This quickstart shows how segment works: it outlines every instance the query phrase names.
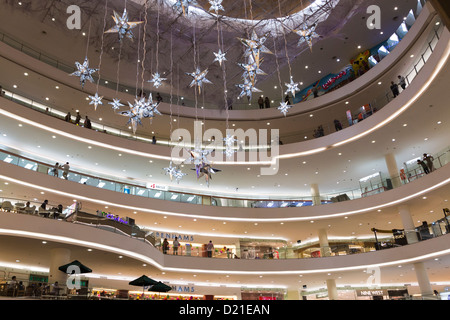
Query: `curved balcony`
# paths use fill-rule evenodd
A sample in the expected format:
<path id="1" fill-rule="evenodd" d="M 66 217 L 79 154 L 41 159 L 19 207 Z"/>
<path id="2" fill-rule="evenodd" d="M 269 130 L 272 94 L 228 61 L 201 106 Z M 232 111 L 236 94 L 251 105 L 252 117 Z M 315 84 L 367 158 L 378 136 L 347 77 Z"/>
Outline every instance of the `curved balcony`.
<path id="1" fill-rule="evenodd" d="M 200 259 L 196 257 L 169 255 L 163 254 L 148 241 L 99 229 L 92 233 L 93 228 L 82 224 L 66 223 L 61 221 L 45 219 L 33 216 L 1 212 L 0 217 L 1 226 L 0 235 L 7 236 L 29 238 L 57 242 L 100 250 L 126 256 L 151 265 L 159 270 L 219 274 L 256 275 L 268 275 L 272 274 L 285 275 L 362 270 L 372 267 L 387 267 L 402 264 L 417 262 L 450 254 L 448 247 L 449 234 L 445 234 L 412 244 L 384 250 L 341 256 L 304 259 L 258 259 L 254 260 L 244 259 Z"/>

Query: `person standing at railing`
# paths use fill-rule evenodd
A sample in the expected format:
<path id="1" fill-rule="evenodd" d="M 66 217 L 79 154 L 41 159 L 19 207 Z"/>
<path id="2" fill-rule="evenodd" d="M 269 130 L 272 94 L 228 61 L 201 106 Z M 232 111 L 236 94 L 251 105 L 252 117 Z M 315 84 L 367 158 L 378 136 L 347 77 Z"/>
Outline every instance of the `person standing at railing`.
<path id="1" fill-rule="evenodd" d="M 213 253 L 214 246 L 212 242 L 213 241 L 210 241 L 207 246 L 207 255 L 210 259 L 212 257 L 212 253 Z"/>
<path id="2" fill-rule="evenodd" d="M 87 115 L 86 118 L 84 122 L 84 127 L 90 129 L 92 128 L 91 122 L 89 118 L 88 117 Z"/>
<path id="3" fill-rule="evenodd" d="M 58 177 L 59 177 L 59 172 L 60 166 L 58 162 L 54 165 L 54 167 L 51 172 L 52 172 L 53 176 Z"/>
<path id="4" fill-rule="evenodd" d="M 77 113 L 75 122 L 76 123 L 74 124 L 79 126 L 80 125 L 81 117 L 80 113 L 78 111 Z"/>
<path id="5" fill-rule="evenodd" d="M 400 85 L 404 91 L 406 88 L 406 79 L 402 76 L 400 75 L 398 76 L 399 82 L 398 86 L 399 85 Z"/>
<path id="6" fill-rule="evenodd" d="M 390 88 L 394 96 L 394 98 L 398 96 L 399 94 L 398 84 L 397 84 L 393 81 L 392 80 Z"/>
<path id="7" fill-rule="evenodd" d="M 167 254 L 167 253 L 169 249 L 169 244 L 167 238 L 165 238 L 162 244 L 163 254 Z"/>
<path id="8" fill-rule="evenodd" d="M 259 109 L 264 109 L 264 100 L 262 96 L 260 96 L 258 100 Z"/>
<path id="9" fill-rule="evenodd" d="M 423 155 L 423 160 L 426 164 L 429 170 L 429 172 L 431 172 L 435 171 L 435 168 L 433 163 L 434 157 L 425 153 Z"/>
<path id="10" fill-rule="evenodd" d="M 178 250 L 180 246 L 180 244 L 177 237 L 175 237 L 175 238 L 172 245 L 173 245 L 173 255 L 178 255 Z"/>
<path id="11" fill-rule="evenodd" d="M 427 173 L 428 175 L 429 171 L 427 164 L 422 161 L 423 160 L 418 159 L 417 162 L 420 166 L 421 165 L 423 170 L 426 175 Z"/>
<path id="12" fill-rule="evenodd" d="M 62 166 L 61 169 L 63 169 L 63 174 L 62 174 L 64 179 L 68 180 L 68 176 L 70 167 L 69 162 L 68 162 Z"/>

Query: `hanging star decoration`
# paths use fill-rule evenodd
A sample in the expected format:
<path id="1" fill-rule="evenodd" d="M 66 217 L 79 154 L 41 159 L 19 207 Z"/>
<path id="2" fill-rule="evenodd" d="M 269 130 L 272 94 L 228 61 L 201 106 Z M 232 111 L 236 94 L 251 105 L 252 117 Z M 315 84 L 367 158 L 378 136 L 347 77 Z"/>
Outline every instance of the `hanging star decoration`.
<path id="1" fill-rule="evenodd" d="M 313 45 L 313 39 L 315 38 L 319 38 L 320 36 L 315 32 L 316 26 L 316 24 L 315 24 L 309 28 L 307 27 L 306 26 L 299 30 L 293 30 L 293 32 L 300 36 L 299 43 L 298 41 L 298 46 L 300 47 L 302 43 L 306 42 L 308 45 L 311 51 L 312 51 Z"/>
<path id="2" fill-rule="evenodd" d="M 157 108 L 158 108 L 159 104 L 158 102 L 154 102 L 152 98 L 152 94 L 150 94 L 148 101 L 145 101 L 145 98 L 142 98 L 139 103 L 141 104 L 139 106 L 142 113 L 142 118 L 149 118 L 153 119 L 155 115 L 162 115 Z"/>
<path id="3" fill-rule="evenodd" d="M 237 64 L 243 69 L 244 69 L 244 78 L 246 77 L 250 79 L 253 84 L 255 84 L 257 75 L 268 75 L 264 71 L 259 68 L 259 64 L 255 61 L 246 64 L 240 63 Z M 263 59 L 261 59 L 260 62 L 261 64 Z"/>
<path id="4" fill-rule="evenodd" d="M 158 88 L 163 85 L 162 84 L 163 81 L 168 80 L 165 78 L 161 78 L 161 76 L 158 72 L 152 75 L 152 80 L 147 81 L 154 84 L 152 85 L 157 88 Z"/>
<path id="5" fill-rule="evenodd" d="M 251 98 L 253 93 L 258 92 L 262 92 L 262 91 L 256 88 L 253 83 L 249 78 L 244 76 L 244 83 L 242 84 L 236 85 L 242 90 L 239 96 L 239 98 L 246 96 L 249 98 Z"/>
<path id="6" fill-rule="evenodd" d="M 253 30 L 251 39 L 238 38 L 244 45 L 247 49 L 245 53 L 247 57 L 253 54 L 262 53 L 273 54 L 264 44 L 266 41 L 268 37 L 269 33 L 267 33 L 263 36 L 260 39 L 254 30 Z"/>
<path id="7" fill-rule="evenodd" d="M 278 110 L 280 110 L 280 112 L 284 114 L 285 117 L 289 111 L 289 108 L 290 110 L 292 106 L 290 105 L 286 102 L 281 102 L 280 107 L 279 105 Z"/>
<path id="8" fill-rule="evenodd" d="M 112 109 L 114 110 L 118 110 L 119 109 L 123 106 L 124 106 L 120 101 L 120 99 L 113 99 L 113 102 L 108 103 L 111 105 L 112 105 Z"/>
<path id="9" fill-rule="evenodd" d="M 197 170 L 197 175 L 198 179 L 202 178 L 204 175 L 208 188 L 210 185 L 210 180 L 212 180 L 212 174 L 215 174 L 222 171 L 211 167 L 211 165 L 207 164 L 203 164 L 197 169 L 191 169 L 193 170 Z"/>
<path id="10" fill-rule="evenodd" d="M 222 66 L 222 63 L 225 61 L 227 61 L 226 57 L 226 53 L 223 53 L 220 48 L 218 53 L 213 52 L 215 56 L 215 60 L 212 62 L 219 62 L 220 66 Z"/>
<path id="11" fill-rule="evenodd" d="M 209 11 L 215 11 L 216 14 L 218 14 L 218 11 L 225 11 L 224 7 L 222 5 L 223 0 L 208 0 L 208 1 L 211 5 Z"/>
<path id="12" fill-rule="evenodd" d="M 188 75 L 192 77 L 193 77 L 193 81 L 191 82 L 190 87 L 197 86 L 199 91 L 199 94 L 201 94 L 201 90 L 204 84 L 212 84 L 212 82 L 205 78 L 208 72 L 208 69 L 201 71 L 200 70 L 198 67 L 196 70 L 196 72 L 192 73 L 185 73 Z"/>
<path id="13" fill-rule="evenodd" d="M 290 93 L 295 97 L 296 92 L 301 90 L 298 87 L 299 84 L 298 83 L 294 83 L 293 78 L 291 75 L 290 83 L 285 83 L 285 87 L 286 85 L 288 89 L 287 90 L 285 93 L 286 95 Z"/>
<path id="14" fill-rule="evenodd" d="M 166 175 L 169 175 L 171 182 L 175 178 L 178 184 L 182 179 L 183 177 L 187 175 L 188 174 L 182 173 L 182 172 L 178 167 L 174 167 L 172 162 L 170 162 L 170 166 L 166 168 L 164 168 L 164 170 L 166 173 Z"/>
<path id="15" fill-rule="evenodd" d="M 195 0 L 177 0 L 175 4 L 174 3 L 173 8 L 175 8 L 179 11 L 181 10 L 183 14 L 183 16 L 187 16 L 185 15 L 189 14 L 189 7 L 192 6 L 198 5 L 197 1 Z"/>
<path id="16" fill-rule="evenodd" d="M 92 74 L 93 74 L 98 71 L 98 69 L 90 68 L 89 67 L 89 61 L 87 57 L 86 57 L 84 62 L 85 63 L 81 64 L 77 61 L 75 64 L 78 70 L 73 73 L 69 75 L 71 76 L 75 76 L 80 77 L 80 83 L 83 89 L 85 85 L 86 81 L 90 81 L 92 84 L 94 81 Z"/>
<path id="17" fill-rule="evenodd" d="M 123 41 L 121 40 L 126 37 L 133 41 L 134 38 L 134 34 L 133 36 L 132 29 L 134 29 L 138 25 L 143 23 L 142 21 L 138 22 L 129 22 L 128 13 L 125 7 L 122 17 L 115 10 L 113 18 L 116 25 L 112 28 L 106 31 L 105 33 L 118 33 L 119 39 L 119 41 Z"/>
<path id="18" fill-rule="evenodd" d="M 95 110 L 97 110 L 98 105 L 103 105 L 103 101 L 102 103 L 103 96 L 100 97 L 97 92 L 95 95 L 96 96 L 89 96 L 89 97 L 91 100 L 90 105 L 94 105 L 95 106 Z"/>
<path id="19" fill-rule="evenodd" d="M 224 139 L 225 145 L 225 149 L 224 154 L 225 154 L 227 158 L 231 158 L 234 155 L 235 151 L 233 148 L 236 142 L 238 141 L 233 135 L 227 134 L 227 135 Z"/>
<path id="20" fill-rule="evenodd" d="M 138 125 L 142 125 L 142 116 L 140 108 L 140 102 L 137 100 L 135 100 L 135 104 L 130 104 L 132 103 L 128 102 L 130 109 L 131 110 L 121 112 L 120 115 L 126 116 L 129 117 L 129 121 L 128 121 L 127 125 L 131 123 L 134 135 L 136 133 Z"/>

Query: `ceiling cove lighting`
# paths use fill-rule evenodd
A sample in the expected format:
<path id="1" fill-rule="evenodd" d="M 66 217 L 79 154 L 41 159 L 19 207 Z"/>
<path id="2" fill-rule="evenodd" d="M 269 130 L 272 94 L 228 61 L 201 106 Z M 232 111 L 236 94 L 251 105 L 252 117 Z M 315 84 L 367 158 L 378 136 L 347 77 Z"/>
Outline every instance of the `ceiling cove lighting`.
<path id="1" fill-rule="evenodd" d="M 309 221 L 312 220 L 334 218 L 351 215 L 358 214 L 396 205 L 406 201 L 417 197 L 450 183 L 450 177 L 432 186 L 400 199 L 366 208 L 350 211 L 311 217 L 309 216 L 286 218 L 245 218 L 231 217 L 209 216 L 179 213 L 160 210 L 150 209 L 142 207 L 134 207 L 102 200 L 95 199 L 83 196 L 65 192 L 37 185 L 2 175 L 0 175 L 0 179 L 28 187 L 68 197 L 72 199 L 76 198 L 80 200 L 88 201 L 106 206 L 113 206 L 126 209 L 131 211 L 148 212 L 157 214 L 175 216 L 189 218 L 197 218 L 210 220 L 229 221 L 265 222 Z"/>
<path id="2" fill-rule="evenodd" d="M 138 260 L 145 263 L 150 264 L 161 270 L 166 271 L 194 273 L 215 274 L 255 275 L 294 274 L 309 274 L 333 272 L 341 272 L 355 270 L 366 270 L 371 267 L 385 267 L 397 265 L 407 264 L 434 258 L 444 255 L 450 254 L 450 249 L 448 249 L 426 254 L 412 258 L 398 260 L 369 265 L 363 265 L 348 267 L 326 268 L 322 269 L 300 270 L 268 270 L 263 271 L 259 270 L 251 271 L 222 270 L 206 269 L 196 269 L 165 267 L 148 256 L 131 251 L 95 242 L 87 241 L 82 240 L 65 236 L 60 236 L 49 234 L 26 231 L 0 228 L 0 234 L 10 236 L 17 236 L 38 239 L 45 239 L 68 244 L 87 247 L 106 251 Z"/>

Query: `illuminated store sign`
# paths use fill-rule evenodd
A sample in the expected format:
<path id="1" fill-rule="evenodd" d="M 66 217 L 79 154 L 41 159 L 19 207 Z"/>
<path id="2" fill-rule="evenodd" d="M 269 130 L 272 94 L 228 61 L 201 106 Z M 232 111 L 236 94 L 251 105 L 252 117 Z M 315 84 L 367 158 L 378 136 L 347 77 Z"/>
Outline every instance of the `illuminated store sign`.
<path id="1" fill-rule="evenodd" d="M 157 238 L 167 238 L 168 240 L 175 239 L 175 237 L 177 237 L 179 241 L 186 241 L 193 242 L 194 240 L 194 236 L 190 235 L 184 235 L 171 233 L 159 232 L 155 232 L 156 239 Z"/>
<path id="2" fill-rule="evenodd" d="M 166 186 L 161 185 L 153 183 L 147 183 L 147 185 L 146 185 L 148 189 L 156 190 L 167 191 L 168 191 L 169 188 Z"/>
<path id="3" fill-rule="evenodd" d="M 101 216 L 105 217 L 107 219 L 119 222 L 120 223 L 128 225 L 128 221 L 127 221 L 123 219 L 118 216 L 111 214 L 112 213 L 101 212 Z M 98 214 L 98 211 L 97 212 Z"/>
<path id="4" fill-rule="evenodd" d="M 328 90 L 329 87 L 333 85 L 336 81 L 342 78 L 347 75 L 347 71 L 345 70 L 343 71 L 342 71 L 336 76 L 332 77 L 324 84 L 322 86 L 324 90 Z"/>
<path id="5" fill-rule="evenodd" d="M 172 290 L 179 293 L 194 293 L 195 291 L 195 287 L 193 286 L 180 286 L 172 285 Z"/>
<path id="6" fill-rule="evenodd" d="M 357 296 L 385 296 L 387 295 L 387 291 L 383 289 L 377 289 L 375 290 L 356 290 Z"/>

